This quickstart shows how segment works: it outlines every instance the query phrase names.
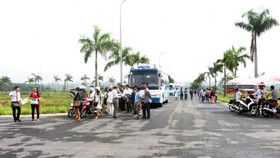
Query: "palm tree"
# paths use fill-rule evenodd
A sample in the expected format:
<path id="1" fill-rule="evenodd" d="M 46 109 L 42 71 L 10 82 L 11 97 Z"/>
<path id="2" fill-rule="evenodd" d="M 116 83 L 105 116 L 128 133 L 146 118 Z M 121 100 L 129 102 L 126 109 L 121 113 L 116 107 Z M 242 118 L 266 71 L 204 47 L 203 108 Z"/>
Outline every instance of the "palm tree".
<path id="1" fill-rule="evenodd" d="M 28 84 L 29 92 L 31 88 L 31 84 L 35 82 L 34 79 L 35 78 L 31 78 L 27 77 L 28 78 L 26 82 L 25 80 L 25 83 L 29 83 Z"/>
<path id="2" fill-rule="evenodd" d="M 116 81 L 113 77 L 109 77 L 108 81 L 112 86 Z"/>
<path id="3" fill-rule="evenodd" d="M 56 93 L 57 92 L 57 88 L 59 84 L 58 80 L 59 81 L 62 81 L 60 80 L 62 79 L 57 76 L 52 76 L 54 77 L 55 89 Z"/>
<path id="4" fill-rule="evenodd" d="M 121 60 L 120 53 L 118 52 L 120 52 L 119 48 L 120 50 L 120 45 L 121 44 L 117 43 L 116 42 L 114 50 L 110 56 L 109 55 L 109 59 L 112 61 L 109 61 L 106 65 L 104 69 L 104 71 L 106 71 L 111 67 L 115 65 L 118 65 L 119 64 Z M 122 60 L 125 66 L 126 65 L 132 66 L 134 65 L 133 56 L 131 55 L 132 49 L 133 48 L 127 47 L 123 49 L 122 50 Z"/>
<path id="5" fill-rule="evenodd" d="M 137 64 L 137 66 L 140 64 L 149 64 L 150 61 L 149 60 L 145 55 L 143 56 L 140 55 L 140 52 L 136 52 L 138 53 L 132 55 L 133 61 L 134 61 L 133 65 L 136 64 Z"/>
<path id="6" fill-rule="evenodd" d="M 83 81 L 82 85 L 87 86 L 87 80 L 91 80 L 90 79 L 86 74 L 81 78 L 81 81 Z"/>
<path id="7" fill-rule="evenodd" d="M 98 81 L 103 81 L 104 81 L 104 77 L 102 75 L 98 74 L 98 78 L 97 76 Z M 96 77 L 93 78 L 95 78 L 92 83 L 96 83 L 96 79 L 95 81 Z M 99 83 L 100 86 L 100 82 Z M 95 84 L 95 86 L 96 86 L 96 85 Z"/>
<path id="8" fill-rule="evenodd" d="M 33 73 L 32 74 L 34 78 L 35 85 L 38 85 L 36 84 L 43 80 L 44 79 L 40 76 Z"/>
<path id="9" fill-rule="evenodd" d="M 257 35 L 259 38 L 261 34 L 270 29 L 274 26 L 277 26 L 278 24 L 277 20 L 271 17 L 270 14 L 270 12 L 267 8 L 260 13 L 256 13 L 254 10 L 250 10 L 242 15 L 242 18 L 247 17 L 248 23 L 242 22 L 236 22 L 235 25 L 236 26 L 241 28 L 249 32 L 251 32 L 251 45 L 250 49 L 251 61 L 254 61 L 255 67 L 255 76 L 257 79 L 258 73 L 258 66 L 257 47 Z"/>
<path id="10" fill-rule="evenodd" d="M 68 90 L 68 84 L 69 82 L 73 82 L 73 77 L 69 74 L 65 74 L 66 78 L 65 76 L 64 83 L 65 86 L 66 84 L 66 90 Z"/>
<path id="11" fill-rule="evenodd" d="M 227 80 L 226 71 L 227 69 L 232 72 L 233 72 L 234 66 L 233 60 L 231 59 L 233 58 L 232 55 L 233 57 L 232 53 L 233 54 L 231 49 L 230 49 L 225 52 L 224 53 L 223 58 L 216 61 L 221 64 L 222 64 L 224 68 L 223 73 L 224 71 L 224 97 L 226 97 L 227 93 L 227 86 L 226 84 Z"/>
<path id="12" fill-rule="evenodd" d="M 97 79 L 98 73 L 98 61 L 97 56 L 98 58 L 98 53 L 106 59 L 107 53 L 109 51 L 113 50 L 115 43 L 113 40 L 111 40 L 109 33 L 101 34 L 101 30 L 96 26 L 94 26 L 93 40 L 92 40 L 89 38 L 84 37 L 84 36 L 79 39 L 79 41 L 82 45 L 82 47 L 80 51 L 81 53 L 85 53 L 84 58 L 85 63 L 87 63 L 89 58 L 90 57 L 91 57 L 94 52 L 95 54 L 95 77 L 96 75 L 95 81 L 95 85 L 98 85 L 98 77 Z"/>
<path id="13" fill-rule="evenodd" d="M 213 63 L 213 73 L 215 81 L 215 90 L 217 87 L 216 88 L 217 80 L 216 79 L 219 72 L 223 72 L 223 65 L 218 61 L 217 61 Z"/>
<path id="14" fill-rule="evenodd" d="M 235 50 L 234 46 L 232 46 L 233 59 L 232 59 L 234 63 L 233 75 L 236 79 L 237 75 L 238 66 L 241 64 L 244 64 L 244 67 L 246 67 L 246 59 L 250 59 L 250 56 L 245 53 L 246 54 L 242 54 L 243 51 L 246 51 L 246 48 L 244 47 L 240 47 L 236 52 L 236 48 Z"/>
<path id="15" fill-rule="evenodd" d="M 2 78 L 0 78 L 0 82 L 2 85 L 2 90 L 4 94 L 6 86 L 7 85 L 8 85 L 12 83 L 9 77 L 7 76 L 2 76 Z"/>

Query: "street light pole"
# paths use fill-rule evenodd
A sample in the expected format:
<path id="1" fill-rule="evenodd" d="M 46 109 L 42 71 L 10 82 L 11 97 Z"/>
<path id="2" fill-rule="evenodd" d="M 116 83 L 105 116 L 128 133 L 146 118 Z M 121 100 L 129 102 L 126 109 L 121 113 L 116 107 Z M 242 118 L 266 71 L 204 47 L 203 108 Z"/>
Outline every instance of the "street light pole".
<path id="1" fill-rule="evenodd" d="M 126 0 L 123 0 L 123 1 L 120 6 L 120 59 L 121 57 L 120 66 L 120 82 L 122 86 L 123 82 L 123 73 L 122 75 L 123 71 L 122 73 L 123 62 L 122 57 L 123 59 L 122 54 L 122 24 L 121 26 L 122 22 L 122 16 L 121 12 L 122 14 L 121 8 L 122 10 L 122 6 Z"/>
<path id="2" fill-rule="evenodd" d="M 159 68 L 161 68 L 161 60 L 160 59 L 161 55 L 165 54 L 167 52 L 161 52 L 159 55 Z"/>

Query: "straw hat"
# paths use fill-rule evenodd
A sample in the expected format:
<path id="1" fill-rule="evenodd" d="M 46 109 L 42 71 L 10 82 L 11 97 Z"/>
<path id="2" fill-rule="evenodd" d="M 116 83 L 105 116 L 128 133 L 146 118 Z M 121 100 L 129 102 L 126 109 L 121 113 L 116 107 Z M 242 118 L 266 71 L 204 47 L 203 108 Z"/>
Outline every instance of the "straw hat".
<path id="1" fill-rule="evenodd" d="M 95 87 L 96 90 L 100 91 L 100 87 Z"/>

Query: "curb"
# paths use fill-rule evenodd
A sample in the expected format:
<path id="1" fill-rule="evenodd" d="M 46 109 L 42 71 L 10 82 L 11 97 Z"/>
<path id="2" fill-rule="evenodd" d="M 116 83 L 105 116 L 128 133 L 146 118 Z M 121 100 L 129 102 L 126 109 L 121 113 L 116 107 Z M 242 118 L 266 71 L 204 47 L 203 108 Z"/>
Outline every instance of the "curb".
<path id="1" fill-rule="evenodd" d="M 67 113 L 56 113 L 54 114 L 40 114 L 40 117 L 53 117 L 66 116 L 69 114 Z M 14 117 L 12 115 L 0 115 L 0 119 L 1 118 Z M 21 115 L 20 117 L 24 118 L 31 117 L 31 114 L 27 115 Z"/>

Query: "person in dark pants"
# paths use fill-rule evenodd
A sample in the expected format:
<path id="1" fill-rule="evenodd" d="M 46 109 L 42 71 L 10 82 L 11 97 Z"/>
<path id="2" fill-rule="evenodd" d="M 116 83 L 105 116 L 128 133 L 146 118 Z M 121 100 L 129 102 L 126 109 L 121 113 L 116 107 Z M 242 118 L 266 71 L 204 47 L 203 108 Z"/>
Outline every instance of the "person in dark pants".
<path id="1" fill-rule="evenodd" d="M 29 97 L 30 97 L 31 101 L 32 117 L 32 121 L 34 121 L 34 116 L 35 110 L 36 108 L 37 117 L 37 121 L 39 121 L 39 117 L 40 111 L 39 113 L 40 102 L 41 96 L 38 90 L 38 87 L 35 87 Z"/>
<path id="2" fill-rule="evenodd" d="M 19 86 L 15 86 L 14 91 L 10 92 L 8 92 L 8 95 L 11 96 L 11 105 L 13 113 L 14 122 L 19 121 L 17 122 L 21 122 L 20 118 L 21 110 L 20 101 L 22 100 L 20 96 L 20 91 L 19 93 L 20 89 Z M 17 115 L 16 113 L 17 110 Z"/>
<path id="3" fill-rule="evenodd" d="M 183 92 L 183 88 L 181 86 L 180 93 L 180 100 L 183 100 L 184 93 Z"/>
<path id="4" fill-rule="evenodd" d="M 193 97 L 194 92 L 191 88 L 190 93 L 191 99 L 192 101 Z"/>
<path id="5" fill-rule="evenodd" d="M 135 87 L 131 90 L 133 90 L 131 95 L 130 98 L 131 105 L 132 107 L 131 106 L 133 114 L 136 115 L 136 110 L 134 110 L 135 99 L 135 95 L 136 87 Z"/>
<path id="6" fill-rule="evenodd" d="M 148 88 L 148 84 L 146 83 L 144 83 L 144 98 L 143 113 L 143 117 L 145 120 L 146 116 L 146 111 L 147 113 L 147 119 L 150 119 L 150 103 L 152 102 L 152 98 L 150 92 Z"/>
<path id="7" fill-rule="evenodd" d="M 119 108 L 121 111 L 125 111 L 125 106 L 124 93 L 124 88 L 122 84 L 119 88 L 119 90 L 121 97 L 119 100 Z"/>
<path id="8" fill-rule="evenodd" d="M 187 100 L 188 96 L 188 91 L 186 87 L 185 89 L 185 93 L 184 91 L 185 95 L 185 100 Z"/>

